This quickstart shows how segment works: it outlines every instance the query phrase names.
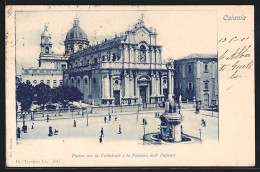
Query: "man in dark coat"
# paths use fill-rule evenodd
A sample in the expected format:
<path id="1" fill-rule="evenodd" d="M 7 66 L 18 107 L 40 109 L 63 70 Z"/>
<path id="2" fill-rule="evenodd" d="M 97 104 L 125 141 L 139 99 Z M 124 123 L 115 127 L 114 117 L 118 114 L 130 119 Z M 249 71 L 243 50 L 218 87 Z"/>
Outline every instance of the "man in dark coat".
<path id="1" fill-rule="evenodd" d="M 101 135 L 99 139 L 100 143 L 102 143 L 102 137 Z"/>
<path id="2" fill-rule="evenodd" d="M 19 126 L 17 129 L 17 138 L 20 138 L 20 134 L 21 132 Z"/>

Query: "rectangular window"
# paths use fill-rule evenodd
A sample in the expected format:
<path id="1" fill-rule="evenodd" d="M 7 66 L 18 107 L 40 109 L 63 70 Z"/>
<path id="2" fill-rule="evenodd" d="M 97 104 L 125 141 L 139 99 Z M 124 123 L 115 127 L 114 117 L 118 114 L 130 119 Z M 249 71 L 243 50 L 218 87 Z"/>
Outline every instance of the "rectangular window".
<path id="1" fill-rule="evenodd" d="M 191 90 L 192 88 L 192 82 L 189 82 L 188 85 L 188 90 Z"/>
<path id="2" fill-rule="evenodd" d="M 62 70 L 65 70 L 66 68 L 66 64 L 62 64 L 61 66 Z"/>
<path id="3" fill-rule="evenodd" d="M 205 64 L 204 68 L 204 72 L 207 73 L 208 71 L 208 64 Z"/>
<path id="4" fill-rule="evenodd" d="M 56 80 L 53 80 L 53 88 L 57 87 L 57 83 Z"/>
<path id="5" fill-rule="evenodd" d="M 188 68 L 190 70 L 187 72 L 191 73 L 192 71 L 192 66 L 190 64 Z"/>
<path id="6" fill-rule="evenodd" d="M 32 82 L 36 85 L 37 84 L 37 80 L 35 80 Z"/>
<path id="7" fill-rule="evenodd" d="M 180 71 L 179 66 L 176 66 L 176 70 L 178 74 Z"/>
<path id="8" fill-rule="evenodd" d="M 208 82 L 206 82 L 205 85 L 205 90 L 208 90 Z"/>
<path id="9" fill-rule="evenodd" d="M 47 85 L 50 85 L 50 80 L 47 80 Z"/>
<path id="10" fill-rule="evenodd" d="M 44 83 L 43 79 L 42 81 L 41 79 L 40 83 Z"/>
<path id="11" fill-rule="evenodd" d="M 63 84 L 62 80 L 58 81 L 60 82 L 60 86 L 62 86 L 62 82 Z"/>

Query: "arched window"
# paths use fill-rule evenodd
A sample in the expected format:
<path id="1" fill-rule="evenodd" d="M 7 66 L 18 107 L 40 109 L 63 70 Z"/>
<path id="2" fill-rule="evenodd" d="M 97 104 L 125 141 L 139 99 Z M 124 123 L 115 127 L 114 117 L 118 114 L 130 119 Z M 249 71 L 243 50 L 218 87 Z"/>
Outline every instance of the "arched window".
<path id="1" fill-rule="evenodd" d="M 140 48 L 140 62 L 146 62 L 146 47 L 143 45 L 141 45 Z"/>
<path id="2" fill-rule="evenodd" d="M 93 83 L 96 83 L 96 78 L 93 78 Z"/>
<path id="3" fill-rule="evenodd" d="M 74 79 L 73 77 L 71 83 L 74 83 Z"/>
<path id="4" fill-rule="evenodd" d="M 112 57 L 112 61 L 116 61 L 116 53 L 113 53 Z"/>
<path id="5" fill-rule="evenodd" d="M 83 46 L 81 45 L 79 45 L 79 50 L 82 50 L 83 48 Z"/>
<path id="6" fill-rule="evenodd" d="M 88 81 L 87 78 L 85 78 L 85 82 L 87 85 Z"/>
<path id="7" fill-rule="evenodd" d="M 48 54 L 49 54 L 49 47 L 46 47 L 45 49 L 45 53 Z"/>
<path id="8" fill-rule="evenodd" d="M 80 83 L 80 79 L 78 77 L 78 83 Z"/>

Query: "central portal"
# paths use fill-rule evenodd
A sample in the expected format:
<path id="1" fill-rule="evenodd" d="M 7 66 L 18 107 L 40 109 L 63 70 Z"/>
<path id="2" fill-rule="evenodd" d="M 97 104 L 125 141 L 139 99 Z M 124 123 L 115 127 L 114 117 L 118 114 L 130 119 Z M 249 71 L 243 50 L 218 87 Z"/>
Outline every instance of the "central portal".
<path id="1" fill-rule="evenodd" d="M 146 103 L 147 101 L 146 102 L 147 98 L 147 86 L 140 86 L 140 96 L 142 100 L 142 103 Z"/>
<path id="2" fill-rule="evenodd" d="M 113 94 L 114 94 L 115 101 L 115 105 L 120 105 L 120 90 L 114 90 Z"/>

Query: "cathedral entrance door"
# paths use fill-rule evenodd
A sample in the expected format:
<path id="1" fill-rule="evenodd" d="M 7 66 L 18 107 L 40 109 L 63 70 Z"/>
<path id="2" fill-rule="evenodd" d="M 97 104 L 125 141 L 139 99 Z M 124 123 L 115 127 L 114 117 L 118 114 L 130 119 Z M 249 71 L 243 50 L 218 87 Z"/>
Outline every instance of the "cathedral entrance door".
<path id="1" fill-rule="evenodd" d="M 140 96 L 142 100 L 142 103 L 146 103 L 147 101 L 146 102 L 147 95 L 146 94 L 147 90 L 147 86 L 140 86 Z"/>
<path id="2" fill-rule="evenodd" d="M 204 94 L 204 99 L 203 104 L 204 102 L 204 107 L 208 107 L 209 105 L 209 94 Z"/>
<path id="3" fill-rule="evenodd" d="M 120 91 L 118 90 L 114 90 L 113 94 L 114 94 L 115 101 L 115 105 L 120 105 Z"/>
<path id="4" fill-rule="evenodd" d="M 168 98 L 168 89 L 163 89 L 163 93 L 165 100 L 164 98 L 165 102 Z"/>

